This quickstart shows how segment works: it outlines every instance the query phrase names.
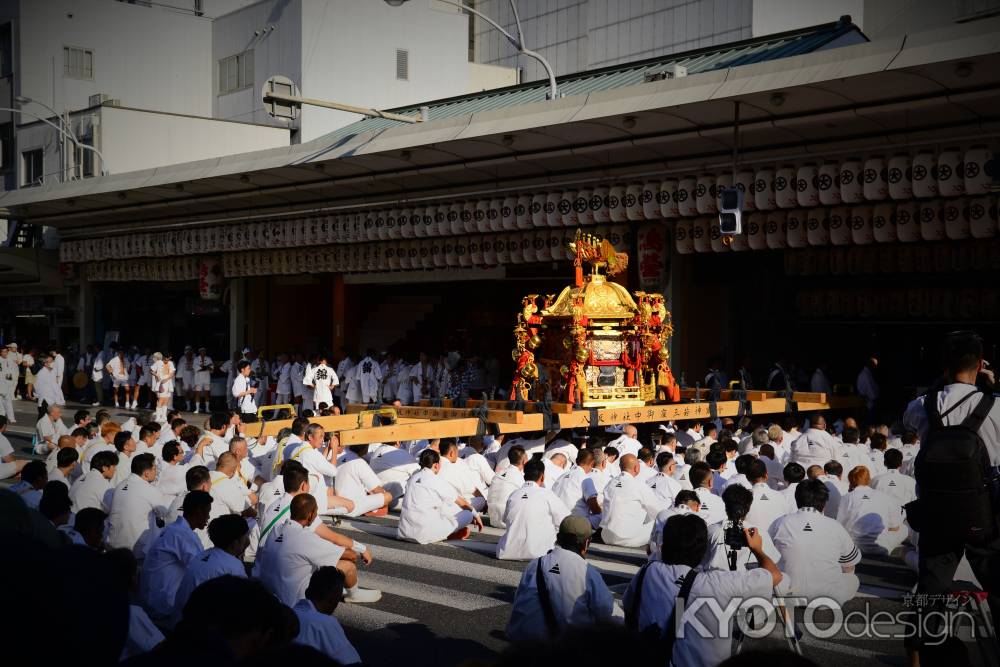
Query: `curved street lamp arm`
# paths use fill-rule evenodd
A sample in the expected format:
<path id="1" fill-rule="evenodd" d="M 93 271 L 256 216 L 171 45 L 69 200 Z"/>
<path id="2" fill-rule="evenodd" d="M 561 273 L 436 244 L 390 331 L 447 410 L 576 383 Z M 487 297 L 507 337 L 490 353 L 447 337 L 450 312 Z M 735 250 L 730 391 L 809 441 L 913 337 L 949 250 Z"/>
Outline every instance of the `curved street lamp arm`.
<path id="1" fill-rule="evenodd" d="M 80 143 L 76 138 L 60 126 L 39 115 L 20 109 L 0 107 L 0 112 L 7 112 L 16 113 L 29 116 L 50 126 L 73 143 L 75 147 L 91 151 L 97 155 L 101 161 L 101 176 L 110 175 L 106 168 L 106 161 L 104 157 L 97 148 L 89 145 Z"/>

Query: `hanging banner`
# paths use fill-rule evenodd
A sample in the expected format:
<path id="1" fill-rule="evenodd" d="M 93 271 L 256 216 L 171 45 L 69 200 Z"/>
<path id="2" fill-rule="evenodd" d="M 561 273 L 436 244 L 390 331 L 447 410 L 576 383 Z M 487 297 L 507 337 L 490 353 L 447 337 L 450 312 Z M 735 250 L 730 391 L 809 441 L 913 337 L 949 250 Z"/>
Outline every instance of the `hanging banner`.
<path id="1" fill-rule="evenodd" d="M 649 292 L 661 292 L 666 282 L 666 231 L 663 224 L 656 223 L 640 225 L 638 237 L 638 254 L 639 264 L 638 269 L 640 289 Z"/>
<path id="2" fill-rule="evenodd" d="M 215 300 L 221 298 L 223 285 L 223 276 L 222 265 L 217 257 L 200 257 L 198 263 L 198 272 L 199 294 L 202 299 L 209 300 Z"/>

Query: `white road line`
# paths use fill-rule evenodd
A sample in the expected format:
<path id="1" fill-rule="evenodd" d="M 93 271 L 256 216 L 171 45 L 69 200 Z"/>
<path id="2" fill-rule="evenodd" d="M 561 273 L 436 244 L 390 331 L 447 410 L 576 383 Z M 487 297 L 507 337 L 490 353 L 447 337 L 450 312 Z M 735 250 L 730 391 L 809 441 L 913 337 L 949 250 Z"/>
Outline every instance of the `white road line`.
<path id="1" fill-rule="evenodd" d="M 384 629 L 387 625 L 400 624 L 422 624 L 422 622 L 412 618 L 379 610 L 366 605 L 346 603 L 341 603 L 337 608 L 334 616 L 345 626 L 369 631 Z"/>
<path id="2" fill-rule="evenodd" d="M 402 579 L 381 574 L 371 573 L 362 573 L 365 588 L 375 588 L 390 594 L 439 605 L 462 611 L 473 611 L 507 605 L 507 602 L 483 596 Z"/>
<path id="3" fill-rule="evenodd" d="M 395 539 L 397 530 L 393 527 L 359 522 L 344 521 L 337 529 L 347 531 L 355 531 Z M 639 566 L 625 563 L 589 558 L 588 561 L 604 574 L 630 577 L 638 571 Z M 494 558 L 496 553 L 496 544 L 474 540 L 459 541 L 441 542 L 441 546 L 463 549 Z M 374 554 L 377 559 L 386 547 L 376 546 Z M 466 563 L 462 562 L 461 569 L 465 570 Z M 519 580 L 519 575 L 515 583 Z"/>
<path id="4" fill-rule="evenodd" d="M 392 548 L 379 545 L 372 548 L 376 562 L 382 561 L 434 571 L 443 577 L 451 576 L 478 579 L 486 582 L 517 587 L 521 577 L 521 571 L 506 569 L 413 551 Z M 365 585 L 365 573 L 363 569 L 360 574 L 362 587 Z"/>

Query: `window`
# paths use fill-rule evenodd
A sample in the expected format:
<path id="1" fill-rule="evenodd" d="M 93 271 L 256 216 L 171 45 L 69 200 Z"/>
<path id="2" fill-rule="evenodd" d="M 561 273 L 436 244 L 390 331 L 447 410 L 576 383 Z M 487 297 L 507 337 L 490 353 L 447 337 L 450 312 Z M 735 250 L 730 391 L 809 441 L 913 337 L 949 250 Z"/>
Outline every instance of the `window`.
<path id="1" fill-rule="evenodd" d="M 85 178 L 94 176 L 94 171 L 96 156 L 94 152 L 82 147 L 83 146 L 93 146 L 94 139 L 92 135 L 90 136 L 83 136 L 79 138 L 81 147 L 77 149 L 78 154 L 75 166 L 77 176 Z"/>
<path id="2" fill-rule="evenodd" d="M 41 148 L 22 152 L 22 187 L 30 187 L 40 185 L 43 180 L 43 150 Z"/>
<path id="3" fill-rule="evenodd" d="M 475 16 L 472 12 L 468 12 L 468 62 L 475 62 Z M 465 0 L 466 6 L 474 10 L 476 4 L 475 0 Z"/>
<path id="4" fill-rule="evenodd" d="M 76 47 L 64 46 L 63 50 L 64 70 L 64 76 L 69 78 L 89 80 L 93 79 L 94 69 L 94 50 Z"/>
<path id="5" fill-rule="evenodd" d="M 405 81 L 409 80 L 408 50 L 400 49 L 396 49 L 396 79 L 399 80 Z"/>
<path id="6" fill-rule="evenodd" d="M 0 125 L 0 171 L 6 172 L 12 169 L 13 152 L 12 152 L 14 144 L 13 137 L 13 123 L 4 123 Z"/>
<path id="7" fill-rule="evenodd" d="M 220 95 L 225 94 L 249 87 L 254 85 L 253 50 L 249 50 L 242 53 L 218 60 L 218 91 Z"/>

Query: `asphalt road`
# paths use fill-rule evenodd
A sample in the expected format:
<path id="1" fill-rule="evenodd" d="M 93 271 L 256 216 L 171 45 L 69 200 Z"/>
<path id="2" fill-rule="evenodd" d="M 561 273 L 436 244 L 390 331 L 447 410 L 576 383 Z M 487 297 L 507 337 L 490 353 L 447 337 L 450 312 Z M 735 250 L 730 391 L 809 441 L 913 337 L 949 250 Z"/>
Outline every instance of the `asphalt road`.
<path id="1" fill-rule="evenodd" d="M 374 605 L 341 605 L 335 613 L 366 663 L 374 666 L 447 667 L 472 660 L 493 658 L 508 646 L 504 630 L 524 564 L 497 560 L 493 554 L 501 532 L 488 526 L 484 533 L 474 533 L 469 541 L 423 546 L 395 540 L 396 515 L 382 518 L 346 519 L 337 530 L 372 546 L 374 563 L 362 572 L 361 586 L 382 589 L 383 599 Z M 872 638 L 861 616 L 855 616 L 841 633 L 824 639 L 804 637 L 801 644 L 804 654 L 819 664 L 840 667 L 905 664 L 901 640 Z M 916 576 L 898 561 L 865 559 L 857 570 L 863 584 L 858 596 L 847 605 L 844 612 L 897 613 L 905 610 L 906 596 Z M 594 544 L 588 558 L 600 571 L 618 598 L 646 556 L 641 550 Z M 34 414 L 33 406 L 22 401 L 15 407 L 19 423 L 8 430 L 8 435 L 17 450 L 29 446 Z M 779 624 L 769 638 L 746 641 L 745 647 L 773 648 L 786 646 Z M 973 664 L 981 664 L 976 643 L 967 642 Z M 117 410 L 115 418 L 120 420 L 133 413 Z"/>

